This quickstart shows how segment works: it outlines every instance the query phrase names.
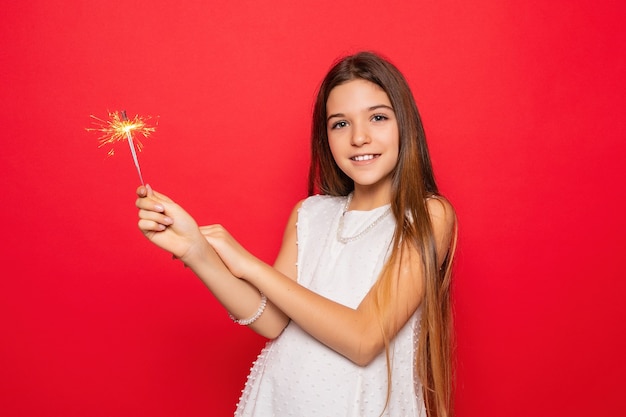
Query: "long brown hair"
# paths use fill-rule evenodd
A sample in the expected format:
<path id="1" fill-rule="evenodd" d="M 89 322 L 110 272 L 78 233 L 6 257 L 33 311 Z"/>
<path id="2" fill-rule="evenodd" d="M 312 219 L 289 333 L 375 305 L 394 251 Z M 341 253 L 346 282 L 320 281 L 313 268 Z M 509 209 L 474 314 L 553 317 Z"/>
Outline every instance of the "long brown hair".
<path id="1" fill-rule="evenodd" d="M 408 244 L 414 246 L 420 254 L 424 273 L 424 296 L 422 300 L 422 315 L 417 349 L 416 370 L 422 384 L 427 411 L 430 417 L 453 417 L 453 365 L 452 352 L 453 337 L 451 291 L 451 268 L 456 238 L 456 233 L 443 262 L 437 259 L 435 240 L 426 202 L 428 198 L 440 197 L 434 176 L 422 123 L 413 96 L 406 80 L 397 68 L 386 60 L 371 52 L 362 52 L 341 59 L 333 66 L 324 79 L 319 89 L 313 112 L 311 139 L 311 163 L 309 175 L 309 194 L 319 193 L 337 196 L 348 195 L 354 188 L 354 183 L 336 164 L 328 145 L 326 104 L 331 90 L 338 85 L 357 79 L 367 80 L 381 87 L 389 97 L 397 119 L 400 142 L 398 161 L 393 173 L 391 207 L 397 223 L 394 234 L 393 250 L 375 285 L 380 321 L 392 304 L 392 295 L 390 291 L 394 277 L 391 265 L 402 256 Z M 389 328 L 383 328 L 387 358 L 389 366 Z"/>

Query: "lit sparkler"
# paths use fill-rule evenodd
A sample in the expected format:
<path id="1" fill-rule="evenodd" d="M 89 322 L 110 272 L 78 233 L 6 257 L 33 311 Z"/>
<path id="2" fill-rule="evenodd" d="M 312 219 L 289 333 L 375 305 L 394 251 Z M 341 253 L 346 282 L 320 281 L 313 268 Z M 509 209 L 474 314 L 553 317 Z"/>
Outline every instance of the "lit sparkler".
<path id="1" fill-rule="evenodd" d="M 141 182 L 143 186 L 144 183 L 136 151 L 140 151 L 144 148 L 141 140 L 133 138 L 133 132 L 137 132 L 146 138 L 155 131 L 155 127 L 148 126 L 145 122 L 146 119 L 142 118 L 137 115 L 131 120 L 128 119 L 125 109 L 120 112 L 109 112 L 109 120 L 103 120 L 93 115 L 90 116 L 97 121 L 93 123 L 98 126 L 94 128 L 88 128 L 85 130 L 101 132 L 102 134 L 98 139 L 100 143 L 99 148 L 104 146 L 111 145 L 111 149 L 107 152 L 109 156 L 115 153 L 113 146 L 117 142 L 126 140 L 130 148 L 131 154 Z"/>

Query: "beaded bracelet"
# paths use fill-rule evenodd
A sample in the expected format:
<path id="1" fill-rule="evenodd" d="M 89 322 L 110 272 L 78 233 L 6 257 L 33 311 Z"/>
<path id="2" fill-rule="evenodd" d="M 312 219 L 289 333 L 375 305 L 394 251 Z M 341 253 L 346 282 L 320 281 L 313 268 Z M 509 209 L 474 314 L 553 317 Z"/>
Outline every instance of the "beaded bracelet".
<path id="1" fill-rule="evenodd" d="M 267 299 L 265 295 L 260 291 L 261 299 L 260 304 L 258 309 L 255 314 L 251 317 L 247 319 L 237 319 L 229 312 L 229 316 L 235 323 L 243 326 L 247 326 L 253 323 L 261 316 L 265 309 L 267 303 Z"/>

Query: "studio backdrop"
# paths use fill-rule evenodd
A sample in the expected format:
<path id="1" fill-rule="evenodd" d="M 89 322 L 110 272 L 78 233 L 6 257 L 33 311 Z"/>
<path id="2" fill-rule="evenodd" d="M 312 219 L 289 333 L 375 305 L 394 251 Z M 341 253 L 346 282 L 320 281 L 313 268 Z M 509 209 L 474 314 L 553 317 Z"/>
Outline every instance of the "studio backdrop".
<path id="1" fill-rule="evenodd" d="M 231 322 L 224 310 L 193 274 L 147 241 L 138 230 L 134 191 L 140 182 L 127 144 L 120 141 L 112 157 L 98 142 L 91 115 L 106 119 L 109 111 L 126 110 L 129 117 L 142 116 L 155 128 L 138 157 L 145 181 L 178 201 L 202 224 L 221 223 L 252 252 L 270 264 L 274 260 L 290 210 L 306 193 L 311 112 L 316 89 L 331 64 L 341 56 L 361 50 L 377 51 L 397 65 L 409 81 L 423 119 L 440 190 L 456 207 L 459 223 L 459 243 L 454 286 L 457 339 L 457 415 L 461 417 L 623 416 L 626 334 L 623 275 L 626 129 L 624 124 L 626 17 L 622 3 L 607 1 L 314 1 L 123 1 L 36 1 L 3 3 L 0 32 L 0 219 L 2 223 L 0 259 L 0 408 L 1 416 L 231 416 L 251 365 L 266 340 Z"/>

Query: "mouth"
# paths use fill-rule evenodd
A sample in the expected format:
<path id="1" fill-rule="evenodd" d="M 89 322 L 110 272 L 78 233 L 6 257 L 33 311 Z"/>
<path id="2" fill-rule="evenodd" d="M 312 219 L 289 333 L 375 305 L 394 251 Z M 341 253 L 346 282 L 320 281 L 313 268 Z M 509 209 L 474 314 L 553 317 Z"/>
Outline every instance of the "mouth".
<path id="1" fill-rule="evenodd" d="M 357 155 L 350 158 L 353 161 L 359 161 L 357 162 L 372 160 L 380 156 L 380 154 L 367 154 L 365 155 Z"/>

